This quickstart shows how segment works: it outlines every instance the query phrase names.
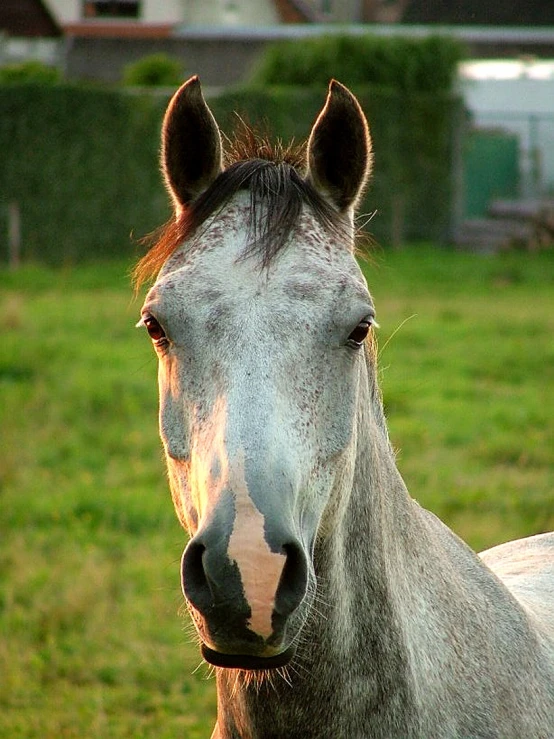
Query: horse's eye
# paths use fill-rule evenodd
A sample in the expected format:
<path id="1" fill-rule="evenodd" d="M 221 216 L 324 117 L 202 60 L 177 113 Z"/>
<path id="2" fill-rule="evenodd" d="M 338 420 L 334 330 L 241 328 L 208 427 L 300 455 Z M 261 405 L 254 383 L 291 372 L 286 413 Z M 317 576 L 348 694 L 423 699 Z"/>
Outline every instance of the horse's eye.
<path id="1" fill-rule="evenodd" d="M 155 342 L 159 342 L 166 338 L 166 334 L 158 321 L 154 317 L 150 315 L 146 315 L 143 319 L 143 323 L 146 328 L 149 335 L 151 339 Z"/>
<path id="2" fill-rule="evenodd" d="M 373 322 L 371 318 L 364 318 L 350 334 L 347 340 L 347 344 L 351 347 L 356 349 L 361 347 L 368 334 Z"/>

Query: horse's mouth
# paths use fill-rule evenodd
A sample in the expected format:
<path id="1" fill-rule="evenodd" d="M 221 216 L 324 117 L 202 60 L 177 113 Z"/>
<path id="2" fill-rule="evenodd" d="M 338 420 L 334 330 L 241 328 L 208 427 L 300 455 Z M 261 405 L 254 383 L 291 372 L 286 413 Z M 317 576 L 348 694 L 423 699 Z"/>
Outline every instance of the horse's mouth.
<path id="1" fill-rule="evenodd" d="M 207 662 L 217 667 L 247 670 L 269 670 L 286 666 L 294 656 L 296 651 L 295 646 L 292 646 L 280 653 L 272 656 L 265 657 L 242 654 L 228 654 L 216 651 L 211 649 L 202 643 L 201 648 L 202 656 Z"/>

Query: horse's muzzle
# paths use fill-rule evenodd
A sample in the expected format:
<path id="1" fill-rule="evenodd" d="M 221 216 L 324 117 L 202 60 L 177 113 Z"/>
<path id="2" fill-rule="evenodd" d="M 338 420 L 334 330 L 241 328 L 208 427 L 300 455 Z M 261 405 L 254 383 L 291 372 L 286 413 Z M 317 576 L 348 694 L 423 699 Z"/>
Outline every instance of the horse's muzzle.
<path id="1" fill-rule="evenodd" d="M 298 630 L 290 622 L 298 623 L 297 613 L 306 596 L 308 580 L 308 562 L 302 545 L 291 537 L 280 537 L 283 543 L 272 542 L 268 556 L 269 547 L 260 552 L 246 542 L 246 551 L 235 559 L 230 553 L 229 538 L 216 526 L 209 526 L 197 534 L 188 544 L 182 558 L 182 586 L 203 644 L 203 655 L 207 661 L 220 667 L 247 669 L 271 669 L 288 664 L 295 650 L 291 645 Z"/>

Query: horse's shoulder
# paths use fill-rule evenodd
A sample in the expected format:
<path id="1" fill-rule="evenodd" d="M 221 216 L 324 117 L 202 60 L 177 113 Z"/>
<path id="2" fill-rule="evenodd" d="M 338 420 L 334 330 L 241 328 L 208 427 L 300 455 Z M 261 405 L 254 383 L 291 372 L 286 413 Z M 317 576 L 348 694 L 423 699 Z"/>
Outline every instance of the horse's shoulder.
<path id="1" fill-rule="evenodd" d="M 501 544 L 479 554 L 482 560 L 506 586 L 515 597 L 542 627 L 554 643 L 554 531 Z"/>

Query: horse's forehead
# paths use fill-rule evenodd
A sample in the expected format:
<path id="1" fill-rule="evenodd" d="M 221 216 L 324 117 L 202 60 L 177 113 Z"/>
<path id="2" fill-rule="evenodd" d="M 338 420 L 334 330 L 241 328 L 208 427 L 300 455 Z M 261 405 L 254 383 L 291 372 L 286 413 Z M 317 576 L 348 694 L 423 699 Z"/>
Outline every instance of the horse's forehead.
<path id="1" fill-rule="evenodd" d="M 304 211 L 292 232 L 289 244 L 273 257 L 267 266 L 262 267 L 264 244 L 250 248 L 253 236 L 248 219 L 248 205 L 238 200 L 202 227 L 191 243 L 185 244 L 169 259 L 161 273 L 158 286 L 186 295 L 190 299 L 193 295 L 207 299 L 238 290 L 282 291 L 291 296 L 314 297 L 317 293 L 323 301 L 326 294 L 342 292 L 349 284 L 364 290 L 365 282 L 347 243 L 337 245 L 336 238 L 323 228 L 309 211 Z"/>

